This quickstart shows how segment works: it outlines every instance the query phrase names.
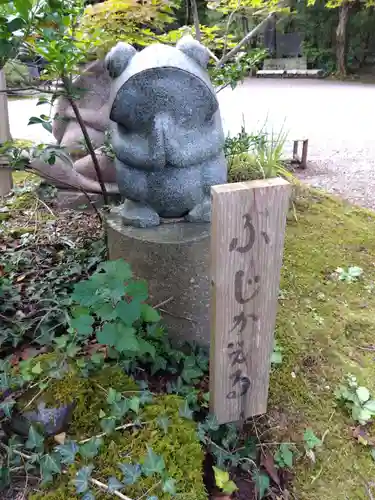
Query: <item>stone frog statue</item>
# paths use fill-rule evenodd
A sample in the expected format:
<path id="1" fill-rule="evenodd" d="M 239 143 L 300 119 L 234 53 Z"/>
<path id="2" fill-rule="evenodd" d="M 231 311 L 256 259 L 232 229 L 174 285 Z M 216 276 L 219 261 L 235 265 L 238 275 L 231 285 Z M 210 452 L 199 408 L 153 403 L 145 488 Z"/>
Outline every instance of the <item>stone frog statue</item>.
<path id="1" fill-rule="evenodd" d="M 124 224 L 139 227 L 152 227 L 160 224 L 160 218 L 178 218 L 183 217 L 192 222 L 210 222 L 211 213 L 210 187 L 227 182 L 227 167 L 223 151 L 224 137 L 217 98 L 206 69 L 210 56 L 206 48 L 191 37 L 183 37 L 175 47 L 159 44 L 154 44 L 138 52 L 130 45 L 120 42 L 108 54 L 105 60 L 109 74 L 112 78 L 110 119 L 112 123 L 111 132 L 111 142 L 116 158 L 117 180 L 120 192 L 125 199 L 121 212 Z"/>

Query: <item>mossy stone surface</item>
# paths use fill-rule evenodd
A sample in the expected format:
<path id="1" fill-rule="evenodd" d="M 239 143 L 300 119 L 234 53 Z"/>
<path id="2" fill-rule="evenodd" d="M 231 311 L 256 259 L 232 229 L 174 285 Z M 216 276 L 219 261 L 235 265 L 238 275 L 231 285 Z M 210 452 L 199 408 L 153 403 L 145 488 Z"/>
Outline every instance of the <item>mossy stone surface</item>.
<path id="1" fill-rule="evenodd" d="M 203 482 L 202 467 L 204 455 L 197 436 L 196 425 L 193 421 L 182 419 L 179 415 L 179 408 L 183 401 L 180 397 L 171 395 L 156 397 L 140 411 L 139 419 L 146 424 L 140 429 L 132 428 L 116 432 L 104 438 L 104 444 L 99 454 L 92 462 L 95 467 L 92 476 L 106 484 L 110 477 L 115 475 L 121 481 L 121 472 L 117 465 L 119 463 L 140 463 L 147 452 L 147 445 L 152 447 L 154 452 L 163 456 L 168 476 L 176 480 L 177 493 L 183 498 L 194 500 L 207 500 L 207 495 Z M 138 386 L 117 366 L 103 369 L 98 375 L 84 378 L 73 372 L 63 378 L 52 383 L 43 395 L 43 400 L 48 404 L 62 404 L 77 401 L 68 435 L 79 440 L 101 432 L 99 410 L 108 411 L 106 400 L 106 391 L 111 387 L 127 396 L 139 390 Z M 67 475 L 56 478 L 53 484 L 38 493 L 31 495 L 30 500 L 56 500 L 81 498 L 75 492 L 75 488 L 69 481 L 80 466 L 77 462 L 77 466 L 71 467 Z M 154 494 L 161 500 L 169 499 L 170 495 L 162 492 L 159 483 L 160 478 L 152 477 L 143 477 L 134 485 L 125 487 L 124 493 L 132 498 L 138 498 L 156 484 Z M 157 416 L 168 416 L 170 425 L 166 434 L 157 424 Z M 96 500 L 113 497 L 93 487 Z"/>

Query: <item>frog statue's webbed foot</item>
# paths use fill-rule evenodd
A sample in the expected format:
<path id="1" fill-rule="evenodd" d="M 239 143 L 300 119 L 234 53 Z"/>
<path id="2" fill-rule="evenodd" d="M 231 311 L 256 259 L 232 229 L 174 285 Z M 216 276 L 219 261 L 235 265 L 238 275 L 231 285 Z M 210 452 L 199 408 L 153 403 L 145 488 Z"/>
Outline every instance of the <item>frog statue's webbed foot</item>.
<path id="1" fill-rule="evenodd" d="M 150 207 L 142 203 L 126 199 L 123 204 L 120 211 L 121 216 L 124 224 L 127 225 L 142 228 L 154 227 L 160 225 L 160 218 L 156 211 Z"/>
<path id="2" fill-rule="evenodd" d="M 197 204 L 186 216 L 186 220 L 190 222 L 211 222 L 211 202 L 210 197 L 206 196 L 201 203 Z"/>

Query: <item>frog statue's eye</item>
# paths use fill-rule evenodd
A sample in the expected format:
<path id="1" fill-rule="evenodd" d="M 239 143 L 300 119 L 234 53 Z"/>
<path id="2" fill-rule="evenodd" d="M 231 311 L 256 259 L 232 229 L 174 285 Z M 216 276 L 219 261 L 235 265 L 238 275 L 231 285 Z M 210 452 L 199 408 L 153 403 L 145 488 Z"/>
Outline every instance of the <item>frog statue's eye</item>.
<path id="1" fill-rule="evenodd" d="M 116 78 L 121 75 L 133 57 L 136 53 L 136 49 L 129 44 L 123 42 L 119 42 L 108 54 L 105 59 L 105 65 L 109 74 L 111 78 Z"/>

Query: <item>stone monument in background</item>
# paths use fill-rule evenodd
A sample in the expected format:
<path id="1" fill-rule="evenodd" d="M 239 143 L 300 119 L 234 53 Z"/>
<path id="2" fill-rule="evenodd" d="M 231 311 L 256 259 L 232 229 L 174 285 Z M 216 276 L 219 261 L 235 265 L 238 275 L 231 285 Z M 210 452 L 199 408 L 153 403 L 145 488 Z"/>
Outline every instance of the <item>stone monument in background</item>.
<path id="1" fill-rule="evenodd" d="M 136 276 L 148 280 L 153 304 L 168 301 L 163 315 L 170 334 L 177 340 L 195 340 L 209 344 L 209 256 L 211 208 L 210 191 L 212 185 L 223 184 L 227 182 L 227 167 L 223 151 L 224 137 L 217 98 L 206 69 L 210 55 L 205 47 L 190 37 L 184 37 L 173 47 L 156 43 L 138 52 L 129 44 L 120 43 L 108 54 L 106 62 L 109 73 L 113 80 L 110 102 L 111 140 L 116 159 L 117 182 L 125 203 L 112 211 L 107 222 L 109 253 L 111 259 L 123 258 L 130 263 Z"/>

